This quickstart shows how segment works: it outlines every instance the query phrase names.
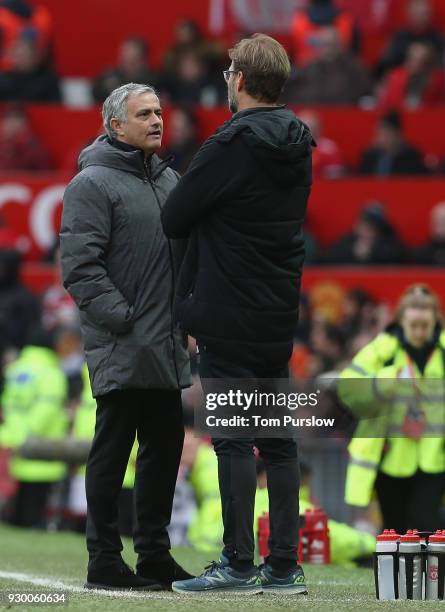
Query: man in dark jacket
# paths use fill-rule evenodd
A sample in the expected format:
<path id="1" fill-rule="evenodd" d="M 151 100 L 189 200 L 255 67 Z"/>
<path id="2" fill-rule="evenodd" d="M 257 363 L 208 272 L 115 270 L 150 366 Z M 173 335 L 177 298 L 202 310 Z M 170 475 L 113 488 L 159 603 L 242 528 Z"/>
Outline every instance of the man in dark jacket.
<path id="1" fill-rule="evenodd" d="M 267 35 L 256 35 L 239 43 L 229 53 L 233 64 L 224 73 L 228 86 L 229 107 L 235 115 L 205 143 L 194 159 L 189 170 L 170 195 L 161 215 L 166 235 L 176 238 L 190 236 L 189 250 L 182 269 L 178 298 L 178 315 L 184 329 L 198 340 L 201 379 L 220 378 L 272 379 L 288 377 L 287 365 L 292 351 L 293 334 L 296 326 L 304 251 L 302 228 L 311 182 L 311 134 L 304 124 L 277 102 L 290 70 L 289 60 L 282 46 Z M 277 590 L 288 594 L 306 592 L 303 570 L 296 564 L 298 537 L 298 468 L 297 447 L 294 439 L 238 438 L 215 438 L 213 442 L 218 457 L 225 546 L 221 559 L 199 578 L 172 584 L 177 592 L 230 590 L 255 593 L 262 590 Z M 254 566 L 253 514 L 256 483 L 254 445 L 259 449 L 267 466 L 271 523 L 271 554 L 260 576 Z"/>
<path id="2" fill-rule="evenodd" d="M 359 172 L 361 174 L 383 177 L 398 175 L 419 175 L 428 173 L 421 154 L 415 147 L 405 140 L 401 115 L 397 111 L 391 110 L 378 120 L 373 145 L 362 153 Z"/>
<path id="3" fill-rule="evenodd" d="M 13 248 L 0 248 L 0 334 L 5 349 L 22 349 L 29 339 L 32 328 L 39 323 L 41 316 L 41 307 L 39 301 L 25 285 L 20 281 L 21 254 Z"/>
<path id="4" fill-rule="evenodd" d="M 90 557 L 87 586 L 94 588 L 130 588 L 151 589 L 168 588 L 174 579 L 190 576 L 175 563 L 169 552 L 170 544 L 166 528 L 170 520 L 175 485 L 184 437 L 180 388 L 190 385 L 188 357 L 181 332 L 173 326 L 171 309 L 174 289 L 174 248 L 161 231 L 160 211 L 168 194 L 177 182 L 177 174 L 154 154 L 161 144 L 163 123 L 159 100 L 151 86 L 128 84 L 113 91 L 104 103 L 103 116 L 107 136 L 100 137 L 80 154 L 80 174 L 71 181 L 65 193 L 61 233 L 61 251 L 64 284 L 79 307 L 92 390 L 97 402 L 96 430 L 86 470 L 86 488 L 88 505 L 87 544 Z M 122 546 L 118 530 L 118 499 L 130 453 L 136 434 L 139 442 L 135 486 L 136 525 L 134 535 L 135 550 L 138 554 L 137 577 L 121 559 Z"/>

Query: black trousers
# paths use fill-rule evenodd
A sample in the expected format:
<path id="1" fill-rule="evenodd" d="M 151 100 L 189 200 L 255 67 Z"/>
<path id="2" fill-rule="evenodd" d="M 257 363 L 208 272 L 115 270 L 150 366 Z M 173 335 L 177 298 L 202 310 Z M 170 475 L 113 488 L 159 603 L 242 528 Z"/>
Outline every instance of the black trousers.
<path id="1" fill-rule="evenodd" d="M 133 488 L 122 488 L 119 498 L 118 506 L 119 526 L 119 531 L 121 536 L 132 537 L 133 535 L 135 519 L 134 505 Z"/>
<path id="2" fill-rule="evenodd" d="M 135 515 L 135 524 L 133 536 L 135 550 L 138 554 L 138 564 L 146 560 L 161 560 L 169 558 L 170 543 L 167 531 L 171 516 L 174 491 L 182 450 L 184 434 L 180 391 L 150 390 L 117 390 L 97 398 L 96 430 L 86 468 L 86 491 L 88 506 L 86 538 L 90 557 L 89 568 L 97 568 L 120 562 L 122 547 L 118 523 L 118 509 L 123 480 L 130 454 L 136 435 L 139 443 L 134 491 Z"/>
<path id="3" fill-rule="evenodd" d="M 417 529 L 421 531 L 432 531 L 444 527 L 440 523 L 439 512 L 445 490 L 445 473 L 428 474 L 419 470 L 414 476 L 407 478 L 395 478 L 379 472 L 376 481 L 376 490 L 383 518 L 383 528 L 389 529 L 393 528 L 399 533 L 404 533 L 409 529 Z"/>
<path id="4" fill-rule="evenodd" d="M 212 440 L 218 460 L 218 472 L 224 530 L 224 547 L 223 554 L 230 559 L 241 561 L 253 561 L 255 544 L 254 533 L 254 507 L 257 482 L 254 446 L 258 449 L 266 467 L 269 502 L 270 534 L 269 547 L 272 560 L 287 560 L 295 562 L 297 558 L 299 519 L 299 471 L 297 445 L 295 439 L 257 438 L 217 438 Z M 203 346 L 199 344 L 200 356 L 199 371 L 205 388 L 205 378 L 282 378 L 288 376 L 287 367 L 265 372 L 255 372 L 247 367 L 228 362 L 207 351 Z"/>

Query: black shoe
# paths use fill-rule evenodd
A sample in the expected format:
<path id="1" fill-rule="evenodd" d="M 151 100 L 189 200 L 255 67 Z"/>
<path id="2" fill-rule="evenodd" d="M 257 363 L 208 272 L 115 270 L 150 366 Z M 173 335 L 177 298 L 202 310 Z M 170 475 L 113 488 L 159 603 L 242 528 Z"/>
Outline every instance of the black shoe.
<path id="1" fill-rule="evenodd" d="M 143 561 L 137 565 L 137 576 L 147 579 L 155 581 L 161 584 L 163 590 L 172 590 L 171 586 L 173 582 L 183 580 L 188 580 L 196 577 L 185 571 L 172 557 L 171 559 L 160 561 Z"/>
<path id="2" fill-rule="evenodd" d="M 123 563 L 119 565 L 114 565 L 95 570 L 88 570 L 87 581 L 83 587 L 90 589 L 115 590 L 148 591 L 159 591 L 163 589 L 157 580 L 147 579 L 135 574 L 127 564 Z"/>

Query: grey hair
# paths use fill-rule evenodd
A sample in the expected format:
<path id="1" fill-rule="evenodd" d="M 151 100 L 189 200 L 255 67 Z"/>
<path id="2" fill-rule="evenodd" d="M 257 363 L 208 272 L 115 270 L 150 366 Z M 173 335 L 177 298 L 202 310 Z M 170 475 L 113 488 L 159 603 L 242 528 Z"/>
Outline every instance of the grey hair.
<path id="1" fill-rule="evenodd" d="M 133 83 L 128 83 L 113 90 L 103 103 L 102 111 L 103 125 L 106 132 L 111 139 L 116 138 L 117 135 L 111 126 L 111 119 L 115 118 L 122 122 L 127 121 L 127 104 L 129 96 L 137 96 L 147 93 L 151 93 L 157 96 L 158 95 L 155 89 L 148 85 Z"/>

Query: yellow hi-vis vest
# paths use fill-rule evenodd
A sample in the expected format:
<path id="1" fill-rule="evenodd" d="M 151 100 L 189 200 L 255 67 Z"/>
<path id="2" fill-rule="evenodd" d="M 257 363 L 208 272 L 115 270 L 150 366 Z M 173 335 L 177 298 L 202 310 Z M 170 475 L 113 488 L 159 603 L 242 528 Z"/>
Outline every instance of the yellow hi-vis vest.
<path id="1" fill-rule="evenodd" d="M 379 335 L 356 355 L 349 366 L 341 374 L 338 383 L 338 393 L 341 400 L 360 420 L 353 438 L 348 447 L 350 459 L 347 471 L 345 490 L 345 501 L 351 505 L 364 506 L 369 505 L 378 469 L 389 476 L 403 478 L 413 476 L 418 469 L 431 474 L 445 472 L 444 434 L 445 430 L 445 376 L 444 365 L 445 333 L 443 331 L 422 375 L 409 357 L 396 336 L 385 332 Z M 418 439 L 402 435 L 403 424 L 412 404 L 425 415 L 424 434 Z"/>
<path id="2" fill-rule="evenodd" d="M 51 349 L 37 346 L 26 346 L 20 353 L 18 359 L 7 367 L 5 373 L 5 384 L 2 400 L 4 424 L 0 426 L 0 445 L 17 450 L 30 436 L 50 439 L 59 439 L 66 436 L 68 425 L 68 418 L 65 406 L 67 395 L 67 380 L 59 365 L 57 355 Z M 66 466 L 63 462 L 27 459 L 13 453 L 9 463 L 11 477 L 22 482 L 55 482 L 64 478 L 66 474 Z"/>

